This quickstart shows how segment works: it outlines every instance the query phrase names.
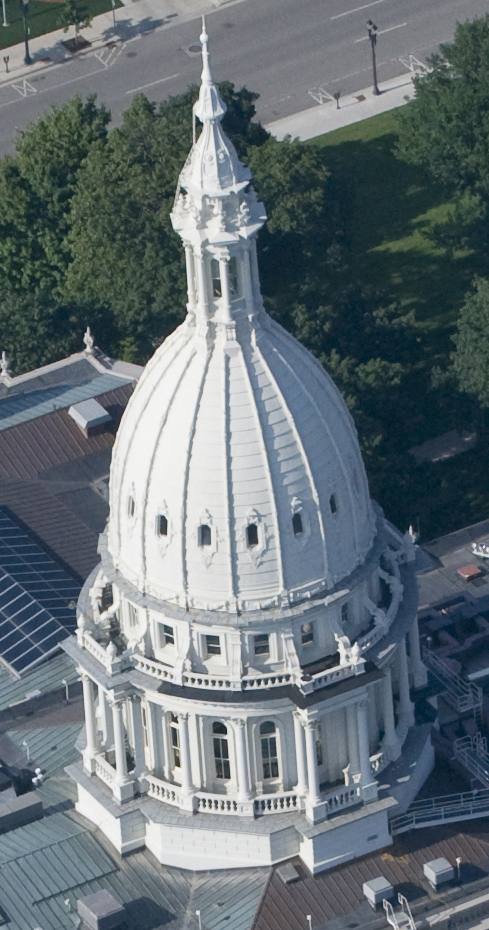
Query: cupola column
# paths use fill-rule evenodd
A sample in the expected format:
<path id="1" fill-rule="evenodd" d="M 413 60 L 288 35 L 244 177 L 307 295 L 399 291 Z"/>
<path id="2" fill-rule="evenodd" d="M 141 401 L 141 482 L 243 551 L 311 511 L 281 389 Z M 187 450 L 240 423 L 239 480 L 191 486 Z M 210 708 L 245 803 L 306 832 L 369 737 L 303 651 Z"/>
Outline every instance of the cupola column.
<path id="1" fill-rule="evenodd" d="M 296 791 L 299 796 L 305 796 L 307 789 L 307 777 L 306 760 L 304 742 L 304 730 L 302 718 L 299 712 L 294 712 L 293 716 L 294 722 L 295 748 L 297 768 L 297 780 Z"/>
<path id="2" fill-rule="evenodd" d="M 358 737 L 360 765 L 362 796 L 365 801 L 371 800 L 377 797 L 377 784 L 374 779 L 370 762 L 369 734 L 368 729 L 368 704 L 367 699 L 360 701 L 357 705 Z"/>
<path id="3" fill-rule="evenodd" d="M 395 752 L 397 745 L 393 702 L 391 669 L 388 665 L 384 670 L 384 677 L 382 686 L 383 723 L 384 727 L 383 750 L 387 755 L 389 759 L 395 758 Z"/>
<path id="4" fill-rule="evenodd" d="M 86 739 L 86 746 L 83 752 L 83 759 L 84 767 L 88 772 L 93 773 L 95 769 L 95 757 L 98 748 L 95 711 L 94 692 L 93 682 L 86 672 L 81 671 L 84 706 L 85 723 Z"/>
<path id="5" fill-rule="evenodd" d="M 252 314 L 255 308 L 254 305 L 252 279 L 250 260 L 250 252 L 247 248 L 243 253 L 243 261 L 242 265 L 243 273 L 243 288 L 247 313 Z"/>
<path id="6" fill-rule="evenodd" d="M 130 799 L 134 793 L 134 788 L 132 780 L 128 778 L 125 739 L 125 734 L 123 716 L 123 701 L 119 700 L 114 700 L 111 705 L 112 707 L 112 712 L 114 735 L 114 743 L 116 770 L 116 777 L 113 792 L 114 796 L 121 802 Z"/>
<path id="7" fill-rule="evenodd" d="M 196 269 L 198 293 L 198 302 L 200 307 L 204 312 L 204 316 L 207 316 L 208 303 L 207 288 L 207 277 L 205 271 L 205 255 L 201 253 L 200 255 L 195 255 L 194 260 Z"/>
<path id="8" fill-rule="evenodd" d="M 398 663 L 397 668 L 398 673 L 399 695 L 399 714 L 406 717 L 410 724 L 413 722 L 413 706 L 410 699 L 410 694 L 409 673 L 405 639 L 402 639 L 398 648 L 397 659 Z"/>
<path id="9" fill-rule="evenodd" d="M 346 709 L 347 739 L 350 783 L 354 776 L 359 774 L 360 768 L 358 738 L 358 729 L 356 708 L 354 704 L 349 704 Z"/>
<path id="10" fill-rule="evenodd" d="M 250 800 L 251 794 L 248 771 L 246 745 L 246 721 L 242 719 L 233 720 L 235 734 L 236 748 L 236 758 L 238 785 L 238 796 L 239 800 Z"/>
<path id="11" fill-rule="evenodd" d="M 146 769 L 145 755 L 144 736 L 142 720 L 142 708 L 140 695 L 135 694 L 131 696 L 130 703 L 132 718 L 132 722 L 134 738 L 134 748 L 135 762 L 134 775 L 139 778 L 145 773 Z"/>
<path id="12" fill-rule="evenodd" d="M 191 763 L 188 724 L 188 713 L 181 713 L 178 715 L 179 725 L 180 747 L 180 757 L 182 781 L 182 792 L 186 795 L 191 795 L 193 788 L 191 770 Z"/>
<path id="13" fill-rule="evenodd" d="M 410 663 L 410 668 L 413 678 L 414 687 L 417 688 L 423 687 L 427 682 L 427 670 L 421 659 L 419 636 L 419 630 L 417 617 L 416 616 L 409 631 Z"/>
<path id="14" fill-rule="evenodd" d="M 194 261 L 192 248 L 188 243 L 185 246 L 187 283 L 188 301 L 188 311 L 194 314 L 196 306 L 195 277 Z"/>
<path id="15" fill-rule="evenodd" d="M 308 800 L 310 805 L 314 806 L 320 804 L 321 800 L 318 776 L 316 746 L 316 725 L 314 721 L 308 721 L 305 725 L 305 738 L 307 763 L 308 783 L 309 787 L 308 794 Z"/>
<path id="16" fill-rule="evenodd" d="M 221 284 L 221 291 L 222 295 L 221 300 L 221 305 L 224 311 L 226 321 L 231 321 L 231 299 L 229 281 L 229 257 L 225 257 L 221 256 L 219 259 L 219 269 Z"/>

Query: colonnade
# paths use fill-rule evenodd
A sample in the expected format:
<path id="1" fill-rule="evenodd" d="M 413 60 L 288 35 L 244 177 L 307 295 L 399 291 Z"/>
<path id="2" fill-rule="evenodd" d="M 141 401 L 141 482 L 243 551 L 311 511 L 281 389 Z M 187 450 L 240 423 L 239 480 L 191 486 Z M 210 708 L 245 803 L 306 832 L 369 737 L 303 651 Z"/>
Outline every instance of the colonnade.
<path id="1" fill-rule="evenodd" d="M 109 697 L 103 689 L 99 687 L 99 700 L 105 745 L 99 740 L 95 710 L 94 682 L 82 669 L 83 693 L 85 712 L 86 746 L 83 752 L 84 767 L 91 774 L 97 774 L 111 786 L 115 797 L 122 802 L 133 796 L 136 782 L 146 775 L 147 719 L 143 727 L 141 697 L 136 694 Z M 410 665 L 414 681 L 422 666 L 416 629 L 410 641 L 410 655 L 408 659 L 405 640 L 400 641 L 391 663 L 384 667 L 380 695 L 384 734 L 381 748 L 386 762 L 397 758 L 401 750 L 401 742 L 396 727 L 392 682 L 394 666 L 398 690 L 397 716 L 403 730 L 414 722 L 413 704 L 410 699 Z M 360 799 L 369 800 L 377 796 L 377 786 L 370 760 L 368 700 L 363 689 L 344 706 L 346 727 L 342 732 L 348 764 L 345 770 L 345 786 L 357 785 Z M 293 717 L 297 781 L 294 790 L 298 797 L 304 799 L 307 814 L 312 820 L 319 819 L 325 800 L 321 793 L 317 754 L 317 727 L 319 716 L 317 706 L 309 710 L 294 710 Z M 248 758 L 249 754 L 246 720 L 242 718 L 229 721 L 233 728 L 236 783 L 236 799 L 242 802 L 251 800 L 253 795 Z M 188 712 L 177 712 L 179 740 L 179 794 L 190 801 L 196 789 L 193 783 Z M 125 726 L 123 709 L 127 705 L 128 722 L 132 731 L 134 769 L 128 773 Z M 171 779 L 171 747 L 166 733 L 164 752 L 166 758 L 165 777 Z M 115 766 L 111 766 L 105 758 L 104 749 L 113 746 Z M 328 712 L 327 705 L 321 705 L 321 718 Z M 337 705 L 332 705 L 331 711 L 337 710 Z"/>

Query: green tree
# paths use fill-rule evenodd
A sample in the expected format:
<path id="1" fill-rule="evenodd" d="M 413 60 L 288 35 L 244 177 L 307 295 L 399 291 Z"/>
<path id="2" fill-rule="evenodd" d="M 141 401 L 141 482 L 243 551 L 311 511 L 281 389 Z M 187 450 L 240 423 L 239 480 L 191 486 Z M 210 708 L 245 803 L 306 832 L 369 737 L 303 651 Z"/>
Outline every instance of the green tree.
<path id="1" fill-rule="evenodd" d="M 73 26 L 75 30 L 75 46 L 79 45 L 79 33 L 82 28 L 90 28 L 93 17 L 90 13 L 89 9 L 79 0 L 64 0 L 60 10 L 58 20 L 59 24 L 65 33 Z"/>
<path id="2" fill-rule="evenodd" d="M 415 96 L 398 115 L 399 135 L 398 153 L 405 161 L 425 166 L 434 178 L 450 191 L 467 192 L 489 198 L 489 14 L 481 18 L 457 24 L 454 41 L 440 45 L 440 52 L 428 60 L 431 70 L 414 78 Z"/>
<path id="3" fill-rule="evenodd" d="M 468 294 L 461 310 L 457 325 L 457 330 L 453 338 L 456 348 L 452 356 L 453 368 L 462 390 L 470 394 L 475 395 L 482 407 L 489 407 L 489 280 L 485 278 L 477 278 L 473 290 Z"/>

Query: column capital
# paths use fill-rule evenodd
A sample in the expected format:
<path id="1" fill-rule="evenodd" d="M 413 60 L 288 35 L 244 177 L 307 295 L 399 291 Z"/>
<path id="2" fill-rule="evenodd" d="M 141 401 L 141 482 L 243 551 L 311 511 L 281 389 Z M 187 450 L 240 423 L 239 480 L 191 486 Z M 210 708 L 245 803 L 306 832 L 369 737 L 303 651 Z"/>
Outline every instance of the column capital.
<path id="1" fill-rule="evenodd" d="M 187 722 L 189 717 L 189 713 L 187 712 L 178 712 L 178 714 L 177 714 L 179 722 Z"/>
<path id="2" fill-rule="evenodd" d="M 132 703 L 141 703 L 143 699 L 143 696 L 135 693 L 136 694 L 132 694 L 129 696 Z"/>
<path id="3" fill-rule="evenodd" d="M 293 716 L 295 720 L 297 720 L 302 726 L 306 725 L 302 715 L 300 711 L 296 710 L 297 711 L 293 711 Z"/>
<path id="4" fill-rule="evenodd" d="M 82 681 L 83 682 L 88 682 L 86 681 L 93 683 L 93 679 L 90 676 L 86 671 L 82 669 L 78 669 L 79 674 Z"/>
<path id="5" fill-rule="evenodd" d="M 246 725 L 246 720 L 242 718 L 237 718 L 232 720 L 234 726 L 240 729 L 244 729 Z"/>

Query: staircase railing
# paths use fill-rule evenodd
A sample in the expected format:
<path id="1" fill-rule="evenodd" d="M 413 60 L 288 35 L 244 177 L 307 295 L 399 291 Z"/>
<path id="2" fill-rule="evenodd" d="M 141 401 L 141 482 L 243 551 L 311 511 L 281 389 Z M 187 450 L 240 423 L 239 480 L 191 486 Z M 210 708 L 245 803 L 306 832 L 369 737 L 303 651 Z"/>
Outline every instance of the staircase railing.
<path id="1" fill-rule="evenodd" d="M 469 711 L 473 711 L 476 718 L 481 714 L 482 710 L 483 693 L 481 688 L 474 683 L 468 681 L 455 673 L 448 662 L 442 657 L 424 647 L 423 652 L 423 660 L 433 674 L 444 687 L 448 701 L 460 714 Z"/>
<path id="2" fill-rule="evenodd" d="M 416 930 L 416 926 L 408 903 L 405 897 L 399 893 L 398 896 L 398 901 L 401 906 L 401 912 L 396 913 L 393 908 L 390 902 L 385 899 L 383 901 L 383 906 L 386 916 L 387 923 L 396 930 Z"/>
<path id="3" fill-rule="evenodd" d="M 458 760 L 480 781 L 489 789 L 489 754 L 487 751 L 487 740 L 478 733 L 474 737 L 468 736 L 457 739 L 454 743 L 454 757 Z"/>

